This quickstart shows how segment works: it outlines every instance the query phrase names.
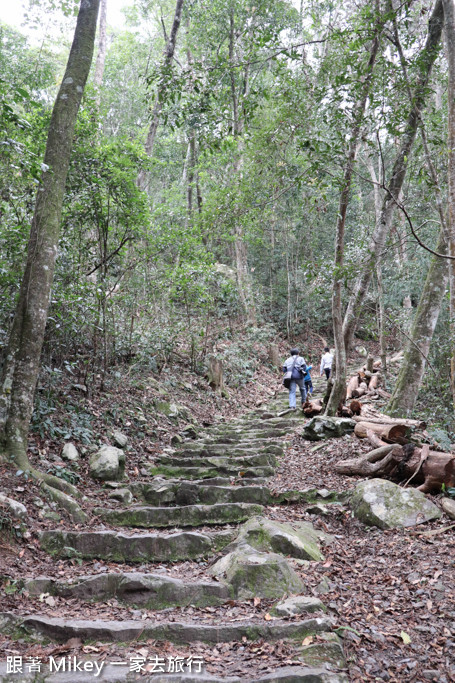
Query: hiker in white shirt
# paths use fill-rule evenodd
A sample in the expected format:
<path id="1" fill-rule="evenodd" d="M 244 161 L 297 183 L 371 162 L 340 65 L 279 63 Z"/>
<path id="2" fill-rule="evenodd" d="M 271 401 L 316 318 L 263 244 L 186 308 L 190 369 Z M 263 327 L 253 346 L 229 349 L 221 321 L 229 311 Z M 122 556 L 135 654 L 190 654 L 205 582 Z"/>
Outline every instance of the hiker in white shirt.
<path id="1" fill-rule="evenodd" d="M 329 346 L 324 348 L 324 353 L 321 360 L 320 371 L 321 377 L 325 373 L 327 381 L 329 379 L 331 372 L 332 364 L 333 360 L 333 356 L 330 352 Z"/>

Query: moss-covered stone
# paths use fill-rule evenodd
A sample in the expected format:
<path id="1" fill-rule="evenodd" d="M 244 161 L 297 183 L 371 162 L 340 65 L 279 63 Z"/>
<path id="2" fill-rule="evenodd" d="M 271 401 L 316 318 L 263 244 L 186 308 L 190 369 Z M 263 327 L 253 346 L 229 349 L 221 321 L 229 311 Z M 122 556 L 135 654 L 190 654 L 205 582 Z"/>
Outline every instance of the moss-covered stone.
<path id="1" fill-rule="evenodd" d="M 149 471 L 151 475 L 159 475 L 170 478 L 197 479 L 215 478 L 221 475 L 238 476 L 253 478 L 256 477 L 269 477 L 274 475 L 274 468 L 269 466 L 259 467 L 244 467 L 231 464 L 227 465 L 221 465 L 216 468 L 196 467 L 173 467 L 169 465 L 160 465 L 155 467 L 151 467 Z"/>
<path id="2" fill-rule="evenodd" d="M 261 505 L 242 503 L 223 503 L 211 505 L 187 505 L 179 507 L 153 507 L 147 506 L 118 510 L 114 509 L 98 508 L 94 509 L 94 513 L 111 524 L 123 526 L 148 528 L 181 527 L 194 527 L 198 526 L 231 524 L 241 522 L 255 515 L 261 514 L 263 509 Z"/>
<path id="3" fill-rule="evenodd" d="M 219 468 L 224 467 L 247 468 L 261 466 L 265 466 L 276 467 L 276 459 L 274 455 L 265 453 L 246 456 L 204 456 L 196 454 L 191 456 L 181 457 L 175 454 L 170 455 L 162 454 L 156 458 L 156 463 L 160 466 L 162 465 L 176 467 L 200 467 Z"/>
<path id="4" fill-rule="evenodd" d="M 233 588 L 234 594 L 238 599 L 245 599 L 253 597 L 276 598 L 288 593 L 299 592 L 303 589 L 302 581 L 282 556 L 274 553 L 266 553 L 258 551 L 246 544 L 242 544 L 223 557 L 211 568 L 210 573 L 215 576 L 223 577 Z"/>
<path id="5" fill-rule="evenodd" d="M 303 437 L 311 441 L 318 441 L 333 438 L 338 438 L 353 432 L 355 427 L 355 422 L 348 418 L 343 418 L 320 416 L 315 416 L 305 426 L 303 434 Z"/>
<path id="6" fill-rule="evenodd" d="M 69 599 L 74 599 L 86 602 L 90 601 L 106 601 L 114 598 L 124 603 L 149 609 L 163 609 L 174 606 L 194 605 L 199 606 L 218 605 L 233 597 L 231 589 L 223 583 L 210 581 L 201 581 L 187 582 L 160 574 L 156 574 L 137 572 L 117 572 L 109 573 L 81 576 L 70 582 L 62 580 L 44 577 L 24 580 L 23 587 L 31 596 L 38 596 L 44 593 Z"/>
<path id="7" fill-rule="evenodd" d="M 351 498 L 351 504 L 354 516 L 367 525 L 374 526 L 384 529 L 413 526 L 441 517 L 441 512 L 424 494 L 413 488 L 404 489 L 390 481 L 379 479 L 372 479 L 358 484 Z"/>
<path id="8" fill-rule="evenodd" d="M 292 596 L 280 602 L 271 609 L 272 613 L 283 617 L 315 612 L 320 611 L 325 611 L 325 607 L 319 598 L 308 596 Z"/>
<path id="9" fill-rule="evenodd" d="M 72 532 L 56 530 L 40 532 L 40 544 L 43 549 L 52 555 L 62 557 L 77 557 L 85 559 L 102 559 L 120 562 L 168 562 L 206 557 L 223 548 L 236 536 L 234 530 L 199 533 L 186 531 L 165 536 L 153 533 L 146 533 L 129 535 L 113 531 L 81 532 Z"/>
<path id="10" fill-rule="evenodd" d="M 308 666 L 330 666 L 336 669 L 345 669 L 346 663 L 341 641 L 335 633 L 324 633 L 319 636 L 319 642 L 302 647 L 298 659 L 303 662 Z"/>
<path id="11" fill-rule="evenodd" d="M 261 551 L 271 551 L 294 557 L 299 559 L 321 561 L 323 557 L 318 544 L 319 539 L 325 535 L 315 529 L 311 524 L 302 522 L 295 528 L 288 524 L 275 522 L 263 517 L 254 517 L 244 524 L 240 529 L 238 538 L 239 542 L 244 542 Z"/>

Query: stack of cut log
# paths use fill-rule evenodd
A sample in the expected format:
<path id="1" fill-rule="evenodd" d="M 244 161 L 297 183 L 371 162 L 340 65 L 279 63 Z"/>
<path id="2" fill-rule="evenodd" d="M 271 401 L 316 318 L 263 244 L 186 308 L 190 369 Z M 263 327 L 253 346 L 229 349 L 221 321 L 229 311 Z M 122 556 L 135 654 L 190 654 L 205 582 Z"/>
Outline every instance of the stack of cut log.
<path id="1" fill-rule="evenodd" d="M 356 458 L 349 459 L 335 464 L 335 470 L 340 474 L 393 478 L 404 483 L 405 487 L 409 484 L 419 484 L 418 489 L 425 493 L 441 490 L 441 486 L 450 487 L 455 486 L 455 454 L 431 450 L 428 444 L 410 442 L 407 438 L 408 433 L 411 429 L 422 428 L 426 424 L 415 420 L 400 420 L 381 416 L 382 422 L 376 421 L 356 421 L 355 434 L 360 438 L 366 438 L 374 448 L 370 451 Z"/>
<path id="2" fill-rule="evenodd" d="M 351 377 L 348 383 L 347 388 L 346 400 L 357 399 L 365 395 L 369 395 L 378 393 L 381 376 L 379 370 L 381 362 L 379 361 L 374 362 L 373 358 L 370 356 L 367 361 L 367 365 L 358 370 L 355 375 Z"/>
<path id="3" fill-rule="evenodd" d="M 306 402 L 302 406 L 302 410 L 306 417 L 310 418 L 315 416 L 319 414 L 323 411 L 323 404 L 321 399 L 311 400 L 311 401 L 307 398 Z"/>

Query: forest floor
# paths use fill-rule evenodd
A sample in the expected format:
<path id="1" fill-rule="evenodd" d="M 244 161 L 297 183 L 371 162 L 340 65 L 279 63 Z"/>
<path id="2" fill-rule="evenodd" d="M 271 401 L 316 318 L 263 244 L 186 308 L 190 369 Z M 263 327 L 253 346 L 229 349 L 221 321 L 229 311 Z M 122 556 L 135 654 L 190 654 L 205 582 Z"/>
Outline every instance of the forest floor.
<path id="1" fill-rule="evenodd" d="M 264 514 L 277 521 L 307 521 L 334 537 L 334 542 L 324 547 L 324 561 L 293 565 L 305 584 L 304 594 L 321 597 L 335 621 L 334 629 L 343 638 L 349 681 L 389 681 L 393 683 L 436 681 L 443 683 L 455 681 L 455 532 L 447 518 L 409 529 L 383 531 L 365 526 L 353 518 L 347 504 L 315 505 L 303 504 L 268 506 Z M 52 576 L 65 578 L 111 571 L 144 571 L 168 573 L 192 582 L 206 576 L 207 560 L 139 566 L 97 560 L 53 559 L 40 548 L 37 532 L 56 527 L 93 530 L 110 528 L 93 514 L 93 508 L 107 503 L 108 489 L 102 489 L 88 477 L 88 450 L 80 443 L 83 456 L 76 471 L 60 459 L 61 437 L 32 434 L 30 457 L 42 468 L 70 478 L 88 498 L 81 504 L 90 515 L 88 524 L 68 525 L 65 514 L 43 515 L 41 487 L 4 466 L 0 468 L 1 491 L 25 504 L 29 514 L 26 534 L 20 535 L 6 525 L 0 539 L 0 598 L 2 611 L 53 616 L 116 620 L 148 618 L 206 623 L 270 620 L 271 600 L 257 599 L 204 608 L 186 607 L 154 611 L 126 609 L 112 601 L 101 605 L 48 596 L 26 599 L 16 585 L 23 577 Z M 108 442 L 111 429 L 118 428 L 128 435 L 127 471 L 130 481 L 139 478 L 171 439 L 188 422 L 205 425 L 226 422 L 261 404 L 265 408 L 272 395 L 280 392 L 284 409 L 288 399 L 279 379 L 265 365 L 259 369 L 254 381 L 232 392 L 225 400 L 208 391 L 204 382 L 185 371 L 161 386 L 154 380 L 136 380 L 127 387 L 120 382 L 108 394 L 86 399 L 63 385 L 59 390 L 56 410 L 53 416 L 56 425 L 63 424 L 68 406 L 81 405 L 92 415 L 91 428 L 99 443 Z M 288 641 L 249 643 L 243 642 L 185 647 L 151 642 L 126 646 L 98 643 L 88 646 L 79 641 L 59 646 L 35 644 L 0 634 L 0 658 L 13 655 L 38 656 L 69 652 L 92 653 L 106 659 L 158 652 L 182 656 L 201 655 L 209 673 L 245 676 L 293 663 L 296 648 Z M 302 439 L 303 424 L 284 438 L 285 454 L 268 486 L 273 490 L 322 488 L 339 493 L 352 489 L 360 478 L 336 475 L 332 464 L 369 449 L 352 435 L 316 444 Z M 157 398 L 171 398 L 188 411 L 178 420 L 158 415 L 153 406 Z M 312 357 L 319 353 L 318 341 L 313 339 Z M 362 358 L 354 358 L 351 363 L 360 365 Z"/>

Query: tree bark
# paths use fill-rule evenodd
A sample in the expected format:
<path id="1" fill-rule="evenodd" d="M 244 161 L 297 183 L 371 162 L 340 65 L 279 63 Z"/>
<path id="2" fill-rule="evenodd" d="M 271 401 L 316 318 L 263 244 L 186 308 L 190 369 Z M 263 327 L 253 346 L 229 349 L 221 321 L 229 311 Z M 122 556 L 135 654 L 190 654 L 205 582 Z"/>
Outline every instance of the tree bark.
<path id="1" fill-rule="evenodd" d="M 38 188 L 27 251 L 27 261 L 21 285 L 4 367 L 0 400 L 0 427 L 2 431 L 4 454 L 12 457 L 20 468 L 26 470 L 30 468 L 27 456 L 27 437 L 40 365 L 40 357 L 44 336 L 59 240 L 62 205 L 72 146 L 75 125 L 79 108 L 92 60 L 99 4 L 100 0 L 81 0 L 74 37 L 64 76 L 53 109 L 48 134 L 42 177 Z"/>
<path id="2" fill-rule="evenodd" d="M 453 404 L 455 409 L 455 260 L 455 204 L 455 7 L 454 0 L 443 0 L 444 12 L 444 25 L 447 49 L 448 67 L 448 232 L 448 246 L 449 254 L 452 258 L 449 263 L 450 304 L 449 309 L 452 354 L 451 359 L 451 385 Z"/>
<path id="3" fill-rule="evenodd" d="M 371 85 L 373 70 L 380 44 L 379 37 L 383 24 L 377 25 L 370 51 L 369 60 L 365 72 L 361 93 L 354 107 L 353 118 L 353 124 L 350 135 L 349 146 L 338 210 L 335 243 L 335 255 L 332 294 L 332 314 L 335 351 L 335 364 L 336 370 L 332 390 L 326 408 L 325 414 L 331 416 L 336 415 L 340 403 L 344 398 L 346 390 L 346 348 L 343 335 L 342 294 L 342 285 L 344 277 L 344 250 L 346 214 L 350 198 L 350 193 L 353 173 L 360 133 Z M 377 1 L 375 7 L 378 13 L 379 4 Z M 378 22 L 379 17 L 375 17 Z"/>
<path id="4" fill-rule="evenodd" d="M 428 85 L 433 65 L 437 57 L 443 26 L 443 0 L 437 0 L 430 18 L 427 39 L 419 60 L 419 75 L 415 86 L 405 129 L 403 133 L 399 150 L 394 163 L 386 194 L 384 198 L 380 217 L 376 224 L 367 249 L 368 256 L 365 260 L 347 307 L 343 322 L 343 335 L 346 350 L 350 348 L 361 307 L 366 296 L 374 270 L 374 264 L 383 251 L 386 239 L 391 227 L 396 205 L 398 199 L 402 190 L 412 147 L 414 142 L 420 119 L 429 91 Z"/>
<path id="5" fill-rule="evenodd" d="M 164 53 L 163 68 L 169 67 L 174 56 L 178 31 L 180 26 L 183 7 L 185 0 L 177 0 L 175 10 L 173 23 Z M 145 150 L 148 157 L 152 157 L 162 106 L 162 101 L 163 89 L 161 86 L 158 91 L 153 110 L 145 145 Z M 140 189 L 145 190 L 148 183 L 148 174 L 146 170 L 141 170 L 138 175 L 137 184 Z"/>

